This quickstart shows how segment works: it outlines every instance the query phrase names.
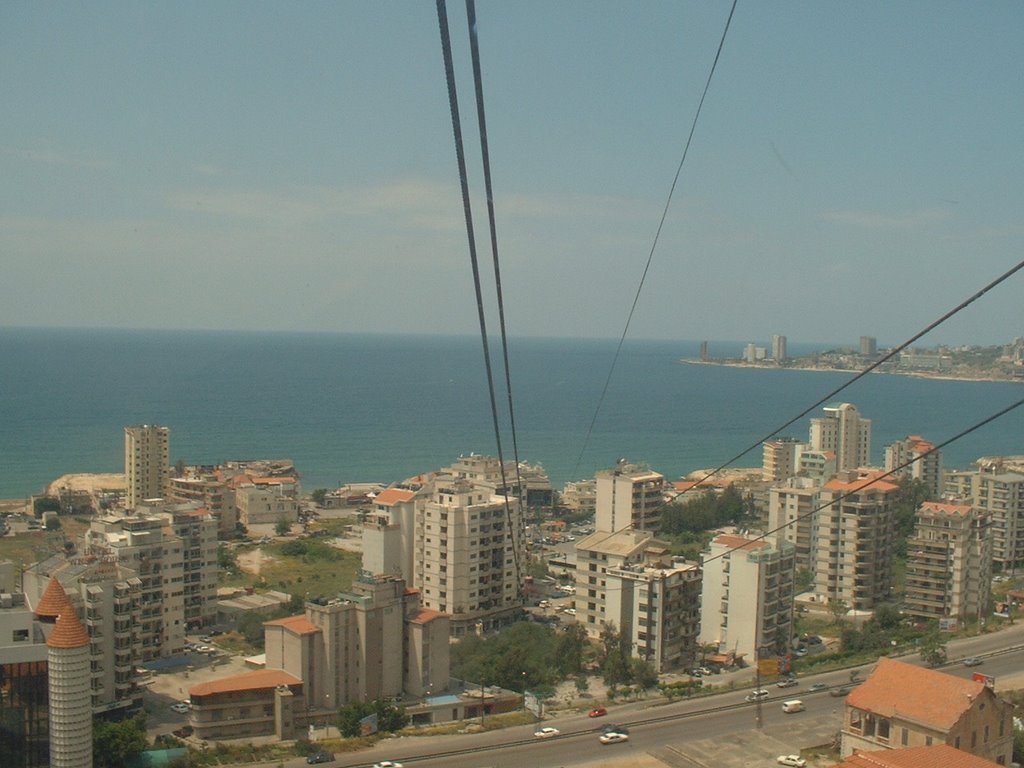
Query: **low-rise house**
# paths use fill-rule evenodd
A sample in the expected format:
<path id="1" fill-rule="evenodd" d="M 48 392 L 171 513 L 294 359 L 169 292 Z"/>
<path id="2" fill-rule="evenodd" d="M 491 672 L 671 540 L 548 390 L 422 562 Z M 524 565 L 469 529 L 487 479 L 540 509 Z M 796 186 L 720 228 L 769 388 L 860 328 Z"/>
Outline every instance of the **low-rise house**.
<path id="1" fill-rule="evenodd" d="M 959 678 L 942 672 L 923 668 L 883 657 L 869 678 L 847 696 L 842 732 L 841 755 L 845 758 L 857 752 L 944 744 L 1002 765 L 1010 765 L 1013 745 L 1012 705 L 998 698 L 992 689 L 981 682 Z"/>
<path id="2" fill-rule="evenodd" d="M 868 752 L 857 752 L 836 765 L 832 768 L 996 768 L 999 764 L 954 748 L 944 744 L 930 746 Z"/>

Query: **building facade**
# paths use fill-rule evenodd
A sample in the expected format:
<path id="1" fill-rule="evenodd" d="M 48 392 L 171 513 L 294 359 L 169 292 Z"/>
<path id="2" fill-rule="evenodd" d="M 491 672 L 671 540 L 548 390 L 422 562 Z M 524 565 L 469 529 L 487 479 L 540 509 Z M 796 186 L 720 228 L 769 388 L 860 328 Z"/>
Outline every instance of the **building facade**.
<path id="1" fill-rule="evenodd" d="M 701 602 L 700 643 L 716 645 L 719 653 L 730 653 L 754 661 L 765 651 L 780 655 L 789 651 L 793 634 L 793 613 L 795 590 L 795 546 L 787 541 L 773 542 L 728 534 L 720 534 L 711 541 L 702 565 L 704 575 Z"/>
<path id="2" fill-rule="evenodd" d="M 798 463 L 802 451 L 807 445 L 793 437 L 782 437 L 763 443 L 763 475 L 766 480 L 780 482 L 796 475 L 799 467 Z"/>
<path id="3" fill-rule="evenodd" d="M 845 758 L 857 751 L 929 746 L 944 744 L 1004 766 L 1011 764 L 1013 741 L 1013 705 L 997 697 L 993 690 L 981 682 L 963 679 L 941 672 L 882 657 L 868 679 L 847 696 L 841 735 L 841 754 Z"/>
<path id="4" fill-rule="evenodd" d="M 993 562 L 1003 571 L 1012 571 L 1024 565 L 1024 474 L 1003 470 L 1001 464 L 996 464 L 973 471 L 952 472 L 947 474 L 945 486 L 945 495 L 951 498 L 962 499 L 970 504 L 978 513 L 985 513 L 989 516 Z"/>
<path id="5" fill-rule="evenodd" d="M 845 604 L 847 608 L 858 611 L 871 611 L 878 603 L 890 601 L 894 581 L 894 517 L 896 500 L 899 488 L 896 484 L 877 479 L 881 471 L 852 472 L 840 473 L 822 487 L 820 494 L 820 508 L 813 516 L 811 548 L 814 574 L 814 590 L 823 603 Z"/>
<path id="6" fill-rule="evenodd" d="M 904 613 L 924 619 L 955 619 L 959 621 L 980 620 L 989 610 L 992 567 L 992 549 L 989 534 L 989 519 L 986 513 L 976 511 L 968 504 L 924 502 L 917 511 L 915 532 L 908 541 L 905 586 Z"/>
<path id="7" fill-rule="evenodd" d="M 614 468 L 598 471 L 595 476 L 596 482 L 596 497 L 595 530 L 612 533 L 630 527 L 636 530 L 656 534 L 660 526 L 661 512 L 665 502 L 665 477 L 657 472 L 620 460 Z"/>
<path id="8" fill-rule="evenodd" d="M 809 435 L 810 450 L 831 451 L 835 454 L 838 471 L 850 470 L 868 466 L 870 462 L 871 436 L 871 421 L 860 416 L 858 409 L 850 403 L 828 405 L 823 408 L 824 416 L 811 419 Z"/>
<path id="9" fill-rule="evenodd" d="M 498 460 L 488 457 L 470 456 L 437 473 L 416 502 L 413 538 L 413 586 L 419 590 L 422 607 L 450 615 L 453 635 L 460 636 L 479 629 L 486 630 L 512 621 L 521 609 L 524 528 L 522 507 L 516 489 L 503 485 Z M 515 480 L 506 474 L 504 483 Z"/>
<path id="10" fill-rule="evenodd" d="M 126 505 L 130 510 L 146 499 L 164 498 L 168 490 L 170 472 L 169 453 L 169 428 L 154 425 L 125 426 L 125 455 Z"/>
<path id="11" fill-rule="evenodd" d="M 919 480 L 927 486 L 932 497 L 937 498 L 941 495 L 943 488 L 943 473 L 942 454 L 932 443 L 917 435 L 911 435 L 885 448 L 884 466 L 886 471 L 893 471 L 900 467 L 905 467 L 897 472 L 898 476 Z"/>
<path id="12" fill-rule="evenodd" d="M 794 548 L 795 568 L 813 571 L 815 564 L 812 550 L 815 524 L 814 513 L 820 503 L 819 496 L 822 486 L 820 481 L 807 477 L 792 477 L 783 484 L 774 486 L 769 491 L 768 520 L 768 531 L 775 531 L 774 538 L 780 542 L 786 542 Z"/>

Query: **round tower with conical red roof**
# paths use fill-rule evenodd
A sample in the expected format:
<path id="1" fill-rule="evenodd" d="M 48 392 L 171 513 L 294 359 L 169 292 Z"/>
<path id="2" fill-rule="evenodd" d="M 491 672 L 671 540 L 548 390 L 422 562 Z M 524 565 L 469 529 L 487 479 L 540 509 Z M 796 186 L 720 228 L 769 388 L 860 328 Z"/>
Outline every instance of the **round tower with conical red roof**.
<path id="1" fill-rule="evenodd" d="M 89 635 L 77 617 L 74 607 L 57 578 L 53 576 L 36 610 L 40 619 L 55 615 L 55 625 L 47 638 L 48 654 L 50 743 L 50 764 L 52 768 L 92 768 L 92 727 L 90 645 Z"/>

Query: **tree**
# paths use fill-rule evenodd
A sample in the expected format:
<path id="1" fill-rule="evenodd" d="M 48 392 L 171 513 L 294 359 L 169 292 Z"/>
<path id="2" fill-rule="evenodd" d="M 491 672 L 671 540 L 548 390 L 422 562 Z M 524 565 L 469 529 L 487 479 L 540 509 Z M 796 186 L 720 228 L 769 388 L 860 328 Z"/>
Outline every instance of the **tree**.
<path id="1" fill-rule="evenodd" d="M 931 667 L 936 667 L 946 662 L 947 658 L 947 651 L 945 642 L 936 628 L 920 639 L 920 655 L 923 661 Z"/>
<path id="2" fill-rule="evenodd" d="M 285 518 L 279 518 L 275 526 L 275 533 L 279 536 L 283 536 L 291 532 L 291 523 Z"/>
<path id="3" fill-rule="evenodd" d="M 222 542 L 218 548 L 217 562 L 219 571 L 237 571 L 238 569 L 236 554 L 233 549 Z"/>
<path id="4" fill-rule="evenodd" d="M 630 662 L 630 672 L 633 680 L 640 691 L 652 688 L 658 684 L 658 674 L 652 663 L 644 659 L 634 658 Z"/>
<path id="5" fill-rule="evenodd" d="M 51 517 L 46 521 L 45 528 L 48 531 L 55 531 L 61 529 L 61 524 L 60 520 L 56 517 Z"/>
<path id="6" fill-rule="evenodd" d="M 377 732 L 396 732 L 408 725 L 409 719 L 404 709 L 383 701 L 378 700 L 371 702 L 357 702 L 343 707 L 339 710 L 337 722 L 339 730 L 342 736 L 350 738 L 362 735 L 362 728 L 361 721 L 372 714 L 377 716 Z"/>
<path id="7" fill-rule="evenodd" d="M 120 768 L 133 758 L 145 750 L 148 745 L 145 726 L 145 713 L 139 713 L 133 717 L 120 721 L 93 720 L 93 765 L 97 768 Z"/>
<path id="8" fill-rule="evenodd" d="M 834 623 L 839 624 L 845 616 L 848 610 L 848 606 L 846 602 L 840 598 L 834 597 L 830 599 L 828 604 L 829 610 L 833 617 Z"/>
<path id="9" fill-rule="evenodd" d="M 311 492 L 311 497 L 315 504 L 322 507 L 324 504 L 326 496 L 329 491 L 325 488 L 318 488 Z"/>
<path id="10" fill-rule="evenodd" d="M 50 496 L 40 496 L 33 499 L 33 510 L 36 517 L 41 516 L 43 512 L 51 511 L 59 513 L 62 509 L 58 498 Z"/>
<path id="11" fill-rule="evenodd" d="M 180 458 L 175 462 L 174 467 L 175 477 L 184 477 L 185 473 L 186 465 L 183 459 Z"/>

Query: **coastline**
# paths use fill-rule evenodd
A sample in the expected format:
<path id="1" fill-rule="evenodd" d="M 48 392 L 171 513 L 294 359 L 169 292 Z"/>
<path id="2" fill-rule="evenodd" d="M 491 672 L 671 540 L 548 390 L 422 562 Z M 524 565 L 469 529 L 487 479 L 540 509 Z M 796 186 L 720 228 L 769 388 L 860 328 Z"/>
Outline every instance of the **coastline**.
<path id="1" fill-rule="evenodd" d="M 804 365 L 781 366 L 773 364 L 753 363 L 735 359 L 724 359 L 704 360 L 689 358 L 679 358 L 680 363 L 691 365 L 703 365 L 736 368 L 777 371 L 824 372 L 856 375 L 864 372 L 858 369 Z M 952 373 L 938 373 L 922 371 L 875 370 L 871 374 L 899 376 L 922 379 L 984 383 L 1001 383 L 1024 384 L 1024 378 L 1001 376 L 980 376 L 960 375 Z"/>

